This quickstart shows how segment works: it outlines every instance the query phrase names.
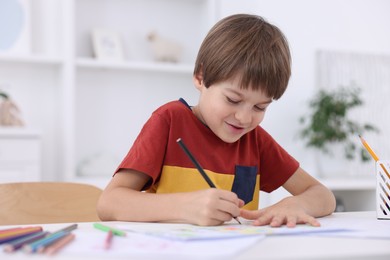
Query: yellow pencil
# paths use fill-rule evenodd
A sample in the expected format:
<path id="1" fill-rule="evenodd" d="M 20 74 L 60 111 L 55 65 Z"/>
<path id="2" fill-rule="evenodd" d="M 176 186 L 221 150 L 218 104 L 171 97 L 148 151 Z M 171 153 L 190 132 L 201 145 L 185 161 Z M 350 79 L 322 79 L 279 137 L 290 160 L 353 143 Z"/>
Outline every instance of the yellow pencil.
<path id="1" fill-rule="evenodd" d="M 359 137 L 363 145 L 367 150 L 376 162 L 377 161 L 379 160 L 379 158 L 366 141 L 360 134 Z M 390 179 L 390 175 L 386 168 L 385 167 L 381 162 L 380 165 L 382 169 L 383 169 L 389 179 Z"/>
<path id="2" fill-rule="evenodd" d="M 360 134 L 359 137 L 363 145 L 373 158 L 376 161 L 380 160 L 379 159 L 379 158 L 376 154 L 372 149 L 368 143 L 366 141 Z"/>

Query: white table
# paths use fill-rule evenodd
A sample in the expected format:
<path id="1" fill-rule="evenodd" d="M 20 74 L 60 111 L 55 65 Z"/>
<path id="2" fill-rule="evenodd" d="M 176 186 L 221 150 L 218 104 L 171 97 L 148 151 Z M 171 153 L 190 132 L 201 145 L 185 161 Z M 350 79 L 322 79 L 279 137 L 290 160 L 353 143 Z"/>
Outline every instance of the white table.
<path id="1" fill-rule="evenodd" d="M 390 259 L 390 239 L 376 239 L 359 237 L 307 236 L 303 235 L 299 236 L 274 236 L 268 237 L 246 252 L 240 255 L 237 259 L 262 259 L 351 259 L 358 260 Z M 335 213 L 319 220 L 331 220 L 335 222 L 341 221 L 344 223 L 349 222 L 352 226 L 355 221 L 363 224 L 378 222 L 381 226 L 385 224 L 390 235 L 390 220 L 376 220 L 376 212 L 346 212 L 344 213 Z"/>
<path id="2" fill-rule="evenodd" d="M 358 232 L 350 236 L 343 237 L 342 235 L 320 234 L 310 235 L 306 234 L 296 235 L 270 236 L 260 240 L 245 250 L 230 258 L 239 260 L 250 259 L 338 259 L 366 259 L 370 260 L 374 259 L 390 259 L 390 236 L 379 238 L 371 238 L 376 236 L 379 237 L 384 234 L 390 233 L 390 220 L 377 220 L 375 212 L 350 212 L 346 213 L 335 213 L 332 215 L 319 220 L 325 224 L 331 223 L 335 224 L 340 223 L 347 225 L 346 228 L 354 228 L 362 226 L 362 229 L 374 227 L 372 233 Z M 112 255 L 92 255 L 88 257 L 84 255 L 68 255 L 65 250 L 52 257 L 48 257 L 43 255 L 28 255 L 22 252 L 10 254 L 0 253 L 0 259 L 73 259 L 156 259 L 156 255 L 152 256 L 144 255 L 141 257 L 136 257 L 124 254 L 116 254 L 112 251 Z M 79 230 L 87 232 L 98 232 L 92 228 L 92 223 L 79 223 Z M 43 224 L 44 229 L 50 231 L 54 231 L 68 224 Z M 110 222 L 109 225 L 119 225 L 124 224 L 121 222 Z M 188 256 L 180 259 L 201 259 Z M 159 259 L 174 259 L 171 257 L 169 258 L 159 257 Z M 0 226 L 1 230 L 7 226 Z M 369 238 L 362 236 L 372 236 Z"/>

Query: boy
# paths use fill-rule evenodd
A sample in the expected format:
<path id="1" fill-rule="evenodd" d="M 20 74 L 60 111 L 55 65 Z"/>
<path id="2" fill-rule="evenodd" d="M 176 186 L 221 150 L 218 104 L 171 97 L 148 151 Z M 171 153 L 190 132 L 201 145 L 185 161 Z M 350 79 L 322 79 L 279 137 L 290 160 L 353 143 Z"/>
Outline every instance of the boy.
<path id="1" fill-rule="evenodd" d="M 288 226 L 292 227 L 299 223 L 307 223 L 314 226 L 320 225 L 315 218 L 330 214 L 335 210 L 335 198 L 329 190 L 299 167 L 299 163 L 293 158 L 263 129 L 259 125 L 263 119 L 268 106 L 283 95 L 289 81 L 291 59 L 288 44 L 281 31 L 258 16 L 241 14 L 225 17 L 211 29 L 201 45 L 195 65 L 193 79 L 195 87 L 200 91 L 199 103 L 191 108 L 183 99 L 165 104 L 156 110 L 144 126 L 129 152 L 117 169 L 111 181 L 102 194 L 97 207 L 101 220 L 182 222 L 200 225 L 218 225 L 239 216 L 253 220 L 254 225 Z M 270 192 L 282 186 L 293 195 L 269 207 L 258 210 L 259 190 Z M 210 188 L 187 156 L 176 142 L 178 138 L 182 140 L 218 188 Z"/>

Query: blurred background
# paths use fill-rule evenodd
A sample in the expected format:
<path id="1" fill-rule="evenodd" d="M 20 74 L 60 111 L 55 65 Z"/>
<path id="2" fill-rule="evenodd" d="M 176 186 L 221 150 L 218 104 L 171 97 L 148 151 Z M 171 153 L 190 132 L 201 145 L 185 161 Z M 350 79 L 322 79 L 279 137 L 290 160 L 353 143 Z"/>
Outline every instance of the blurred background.
<path id="1" fill-rule="evenodd" d="M 257 14 L 279 27 L 288 39 L 292 55 L 292 76 L 287 90 L 283 97 L 271 105 L 262 126 L 290 153 L 301 163 L 302 168 L 321 180 L 337 194 L 341 210 L 374 210 L 376 180 L 374 159 L 363 163 L 358 156 L 350 161 L 342 153 L 343 143 L 328 143 L 333 155 L 324 154 L 318 149 L 306 146 L 307 138 L 300 133 L 305 126 L 301 121 L 302 117 L 309 118 L 313 111 L 309 105 L 320 90 L 335 91 L 343 87 L 348 89 L 359 88 L 362 104 L 351 109 L 346 118 L 362 125 L 370 123 L 379 131 L 368 131 L 363 135 L 381 159 L 390 159 L 390 126 L 389 117 L 390 67 L 389 0 L 315 0 L 267 0 L 70 0 L 1 0 L 0 8 L 0 182 L 21 181 L 72 181 L 89 183 L 102 187 L 106 185 L 119 162 L 123 159 L 142 126 L 154 109 L 168 101 L 183 97 L 190 104 L 197 104 L 198 94 L 192 83 L 193 64 L 201 41 L 214 23 L 227 15 L 238 13 Z M 286 195 L 282 190 L 262 197 L 263 206 L 272 203 Z M 359 150 L 361 144 L 356 132 L 350 132 L 347 137 Z"/>

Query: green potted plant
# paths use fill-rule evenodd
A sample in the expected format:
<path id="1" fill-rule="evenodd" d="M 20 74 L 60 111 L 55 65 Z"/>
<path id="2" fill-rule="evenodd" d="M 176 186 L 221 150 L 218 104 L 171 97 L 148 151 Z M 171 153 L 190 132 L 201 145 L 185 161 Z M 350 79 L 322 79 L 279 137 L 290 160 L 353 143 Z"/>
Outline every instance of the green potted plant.
<path id="1" fill-rule="evenodd" d="M 370 156 L 363 147 L 355 144 L 354 140 L 358 140 L 358 135 L 370 131 L 374 131 L 378 132 L 377 128 L 371 124 L 359 122 L 350 118 L 349 112 L 353 109 L 363 105 L 363 101 L 360 97 L 361 89 L 354 87 L 347 88 L 342 87 L 337 89 L 328 91 L 324 90 L 319 90 L 309 104 L 310 114 L 300 117 L 300 123 L 303 127 L 300 132 L 300 137 L 306 141 L 306 146 L 315 148 L 324 153 L 332 155 L 332 149 L 334 144 L 341 144 L 343 148 L 345 158 L 351 160 L 358 157 L 362 162 L 370 160 Z"/>

